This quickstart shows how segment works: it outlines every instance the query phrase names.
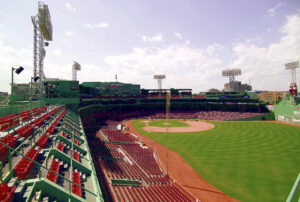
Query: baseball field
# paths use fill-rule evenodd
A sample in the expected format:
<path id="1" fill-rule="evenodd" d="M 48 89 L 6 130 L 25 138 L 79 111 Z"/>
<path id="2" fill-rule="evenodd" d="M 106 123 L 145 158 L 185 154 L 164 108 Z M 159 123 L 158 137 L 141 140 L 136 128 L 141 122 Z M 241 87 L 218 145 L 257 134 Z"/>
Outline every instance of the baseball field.
<path id="1" fill-rule="evenodd" d="M 264 122 L 220 122 L 208 121 L 215 126 L 209 130 L 194 132 L 168 132 L 168 144 L 169 148 L 179 154 L 197 173 L 214 186 L 223 192 L 241 201 L 285 201 L 300 170 L 300 127 L 291 126 L 278 123 Z M 144 135 L 165 146 L 166 144 L 166 132 L 146 132 L 145 125 L 160 127 L 186 127 L 186 123 L 182 121 L 170 120 L 172 121 L 160 120 L 151 121 L 147 122 L 136 119 L 133 124 L 137 132 Z M 297 194 L 299 198 L 299 189 Z"/>

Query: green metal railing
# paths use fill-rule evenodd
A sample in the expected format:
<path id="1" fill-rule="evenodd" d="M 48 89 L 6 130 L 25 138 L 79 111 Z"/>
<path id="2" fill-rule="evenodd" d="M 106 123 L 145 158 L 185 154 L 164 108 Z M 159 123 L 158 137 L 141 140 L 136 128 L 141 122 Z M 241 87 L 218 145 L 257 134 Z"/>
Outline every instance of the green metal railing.
<path id="1" fill-rule="evenodd" d="M 9 153 L 8 158 L 9 158 L 8 163 L 8 167 L 9 171 L 7 176 L 5 177 L 4 181 L 8 181 L 11 177 L 11 176 L 16 175 L 15 174 L 12 168 L 12 159 L 14 154 L 17 154 L 23 157 L 32 162 L 37 166 L 39 171 L 38 176 L 39 181 L 42 177 L 42 173 L 43 169 L 49 172 L 51 172 L 65 180 L 69 183 L 69 187 L 68 191 L 70 196 L 72 193 L 72 184 L 75 184 L 75 186 L 79 187 L 87 193 L 90 194 L 95 197 L 99 197 L 102 198 L 98 187 L 95 187 L 96 191 L 98 189 L 97 193 L 93 192 L 92 191 L 81 186 L 72 181 L 72 178 L 68 179 L 58 173 L 55 172 L 47 168 L 47 164 L 46 163 L 46 167 L 31 159 L 25 156 L 24 153 L 23 147 L 25 143 L 29 140 L 31 140 L 31 146 L 35 146 L 35 138 L 36 134 L 44 132 L 40 129 L 35 130 L 32 136 L 31 136 L 27 138 L 16 148 L 12 148 L 9 146 L 1 142 L 0 143 L 2 145 L 9 149 Z M 1 161 L 0 163 L 0 179 L 1 183 L 3 181 L 2 176 L 2 169 L 3 165 Z M 71 151 L 70 164 L 70 166 L 73 170 L 73 160 L 72 155 L 73 157 L 73 151 Z M 74 138 L 74 135 L 72 135 L 72 139 L 73 141 L 71 141 L 72 149 L 73 147 L 78 145 L 73 144 Z M 49 122 L 55 117 L 50 117 L 49 121 L 44 120 L 45 122 Z M 22 153 L 21 153 L 17 151 L 21 149 L 22 149 L 22 151 Z M 15 130 L 15 125 L 14 123 L 13 130 L 14 132 Z M 96 177 L 94 172 L 94 174 L 92 178 Z M 81 157 L 85 159 L 83 160 L 89 160 L 83 157 Z M 88 172 L 88 175 L 93 174 Z M 20 120 L 22 119 L 18 118 L 16 118 Z M 77 162 L 74 163 L 78 164 Z M 82 165 L 81 168 L 83 168 Z M 52 147 L 53 149 L 53 144 Z M 51 153 L 50 151 L 49 154 Z M 79 166 L 74 166 L 77 167 Z"/>
<path id="2" fill-rule="evenodd" d="M 33 102 L 31 107 L 31 105 L 30 102 L 25 102 L 27 103 L 18 104 L 16 101 L 14 105 L 0 105 L 0 117 L 9 115 L 10 114 L 19 113 L 26 110 L 30 110 L 32 108 L 30 107 L 35 108 L 43 106 L 44 105 L 40 102 Z"/>
<path id="3" fill-rule="evenodd" d="M 11 153 L 13 152 L 32 162 L 37 166 L 38 166 L 39 173 L 38 174 L 38 178 L 41 179 L 42 175 L 42 169 L 47 170 L 45 171 L 51 172 L 56 175 L 62 178 L 68 182 L 70 183 L 69 190 L 70 195 L 72 192 L 71 188 L 71 184 L 72 184 L 79 187 L 83 190 L 96 197 L 98 197 L 99 196 L 95 193 L 85 188 L 66 178 L 58 173 L 55 172 L 51 170 L 39 163 L 18 152 L 13 148 L 1 142 L 0 143 L 0 144 L 4 146 L 9 149 L 9 154 L 13 154 Z M 10 167 L 9 172 L 12 172 L 12 168 L 11 169 Z M 9 155 L 9 158 L 12 158 L 12 155 Z M 2 179 L 2 173 L 0 173 L 1 175 L 1 181 Z M 2 171 L 2 167 L 1 166 L 0 171 Z M 6 179 L 3 180 L 6 181 Z"/>
<path id="4" fill-rule="evenodd" d="M 298 187 L 299 187 L 300 181 L 300 173 L 299 173 L 297 178 L 289 195 L 286 201 L 287 202 L 292 202 Z M 298 200 L 299 202 L 300 200 L 300 195 Z"/>

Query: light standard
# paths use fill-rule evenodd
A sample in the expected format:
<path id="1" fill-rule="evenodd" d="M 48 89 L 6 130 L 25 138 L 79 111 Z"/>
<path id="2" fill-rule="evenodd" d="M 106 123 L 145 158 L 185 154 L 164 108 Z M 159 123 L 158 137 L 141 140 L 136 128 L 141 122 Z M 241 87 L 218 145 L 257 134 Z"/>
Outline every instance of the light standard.
<path id="1" fill-rule="evenodd" d="M 16 69 L 17 68 L 12 67 L 11 74 L 11 79 L 12 77 L 11 84 L 11 96 L 10 101 L 12 105 L 12 113 L 14 113 L 14 102 L 13 98 L 14 100 L 13 95 L 13 79 L 14 81 L 13 76 L 14 74 L 13 73 L 14 69 L 16 73 L 19 74 L 25 69 L 21 66 L 20 67 Z"/>
<path id="2" fill-rule="evenodd" d="M 37 82 L 39 78 L 38 76 L 34 77 L 31 77 L 30 90 L 30 99 L 31 111 L 30 115 L 31 113 L 30 118 L 32 118 L 32 102 L 33 98 L 32 95 L 33 97 L 32 92 L 32 80 L 34 80 L 34 82 Z"/>

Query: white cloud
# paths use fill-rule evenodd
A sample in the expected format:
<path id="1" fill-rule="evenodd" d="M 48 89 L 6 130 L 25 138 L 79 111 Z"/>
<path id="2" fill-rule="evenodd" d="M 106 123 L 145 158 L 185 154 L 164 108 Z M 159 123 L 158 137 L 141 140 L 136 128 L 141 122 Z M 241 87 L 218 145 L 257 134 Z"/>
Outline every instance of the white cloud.
<path id="1" fill-rule="evenodd" d="M 66 31 L 65 34 L 65 36 L 72 36 L 73 34 L 74 33 L 70 31 Z"/>
<path id="2" fill-rule="evenodd" d="M 272 8 L 268 9 L 267 14 L 272 17 L 276 15 L 276 11 L 281 7 L 286 5 L 286 3 L 284 2 L 280 2 L 278 3 Z"/>
<path id="3" fill-rule="evenodd" d="M 77 9 L 71 5 L 71 4 L 67 2 L 66 4 L 65 2 L 65 7 L 66 7 L 68 11 L 76 12 Z"/>
<path id="4" fill-rule="evenodd" d="M 202 89 L 207 89 L 215 86 L 215 82 L 217 82 L 218 78 L 213 76 L 216 72 L 222 70 L 220 69 L 221 60 L 217 58 L 207 56 L 204 50 L 191 48 L 183 43 L 169 46 L 164 48 L 149 47 L 145 48 L 133 48 L 131 52 L 127 54 L 116 56 L 106 56 L 103 61 L 111 67 L 108 69 L 115 69 L 116 72 L 120 72 L 127 82 L 132 82 L 132 80 L 139 81 L 144 88 L 154 88 L 156 84 L 152 77 L 154 74 L 158 73 L 167 74 L 167 79 L 163 83 L 163 87 L 188 88 L 192 88 L 197 90 Z"/>
<path id="5" fill-rule="evenodd" d="M 251 75 L 251 79 L 253 82 L 255 89 L 259 89 L 263 90 L 266 89 L 287 90 L 290 79 L 289 72 L 284 69 L 284 64 L 291 61 L 300 60 L 300 13 L 287 17 L 285 24 L 281 27 L 281 31 L 283 34 L 282 38 L 277 42 L 264 47 L 258 45 L 253 42 L 251 43 L 247 42 L 235 44 L 233 47 L 233 51 L 237 58 L 233 63 L 233 66 L 237 66 L 242 67 L 242 69 L 245 74 L 242 75 L 241 79 L 247 80 L 246 76 Z"/>
<path id="6" fill-rule="evenodd" d="M 263 41 L 262 37 L 258 37 L 260 36 L 246 39 L 247 44 L 248 43 L 261 44 L 263 43 Z"/>
<path id="7" fill-rule="evenodd" d="M 245 39 L 241 42 L 234 44 L 230 47 L 225 47 L 220 44 L 212 44 L 203 49 L 199 49 L 188 45 L 191 43 L 187 41 L 181 44 L 175 44 L 160 48 L 156 47 L 134 48 L 129 53 L 115 56 L 108 56 L 104 58 L 104 62 L 108 65 L 110 70 L 116 72 L 124 77 L 124 81 L 131 82 L 136 81 L 141 84 L 143 88 L 155 88 L 156 84 L 152 77 L 154 73 L 162 73 L 167 75 L 166 79 L 163 83 L 163 87 L 188 88 L 193 88 L 194 92 L 203 91 L 213 87 L 219 89 L 223 89 L 224 83 L 228 82 L 226 78 L 222 78 L 221 71 L 228 67 L 240 67 L 242 70 L 242 76 L 237 77 L 237 80 L 248 83 L 249 75 L 251 75 L 251 79 L 254 90 L 287 90 L 290 80 L 290 76 L 288 71 L 284 69 L 284 64 L 291 61 L 300 60 L 300 13 L 287 17 L 286 21 L 281 28 L 282 36 L 280 40 L 275 43 L 263 46 L 264 39 L 260 37 L 256 37 Z M 227 60 L 228 50 L 233 58 Z"/>
<path id="8" fill-rule="evenodd" d="M 19 66 L 23 66 L 24 67 L 24 71 L 20 74 L 18 75 L 14 74 L 14 83 L 20 83 L 29 82 L 33 72 L 32 63 L 33 63 L 32 58 L 32 51 L 31 51 L 27 49 L 19 49 L 5 45 L 1 39 L 0 37 L 0 53 L 1 57 L 0 64 L 0 83 L 1 91 L 8 92 L 10 92 L 10 88 L 9 84 L 11 83 L 11 67 L 18 68 Z"/>
<path id="9" fill-rule="evenodd" d="M 190 40 L 186 40 L 185 43 L 185 45 L 188 45 L 186 46 L 190 45 Z"/>
<path id="10" fill-rule="evenodd" d="M 89 23 L 85 24 L 85 27 L 93 29 L 96 28 L 109 28 L 110 27 L 109 24 L 108 24 L 104 22 L 100 22 L 102 23 L 95 24 L 91 24 Z"/>
<path id="11" fill-rule="evenodd" d="M 152 36 L 142 36 L 142 40 L 145 42 L 162 42 L 163 41 L 162 36 L 162 35 L 160 32 L 159 34 Z"/>
<path id="12" fill-rule="evenodd" d="M 210 45 L 206 48 L 206 53 L 210 56 L 214 55 L 215 53 L 215 56 L 218 52 L 222 52 L 225 48 L 225 47 L 219 44 L 215 44 L 217 43 Z"/>
<path id="13" fill-rule="evenodd" d="M 174 34 L 173 32 L 174 37 L 181 40 L 182 39 L 183 39 L 182 35 L 179 33 L 175 32 Z"/>
<path id="14" fill-rule="evenodd" d="M 54 55 L 58 56 L 62 54 L 64 52 L 60 49 L 55 49 L 53 52 Z"/>

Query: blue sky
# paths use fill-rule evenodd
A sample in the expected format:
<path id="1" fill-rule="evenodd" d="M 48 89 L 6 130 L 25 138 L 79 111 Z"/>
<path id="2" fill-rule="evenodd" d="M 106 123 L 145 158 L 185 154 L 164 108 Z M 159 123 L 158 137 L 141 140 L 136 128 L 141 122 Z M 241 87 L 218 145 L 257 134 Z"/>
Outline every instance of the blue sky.
<path id="1" fill-rule="evenodd" d="M 106 1 L 97 0 L 49 1 L 44 2 L 49 5 L 53 27 L 53 40 L 46 49 L 47 53 L 45 61 L 45 73 L 47 77 L 66 79 L 71 79 L 71 67 L 74 60 L 80 63 L 83 70 L 77 73 L 79 81 L 113 81 L 116 73 L 120 82 L 140 83 L 143 88 L 154 88 L 158 85 L 153 79 L 153 74 L 166 74 L 167 78 L 163 83 L 163 87 L 186 88 L 192 88 L 194 92 L 205 91 L 211 88 L 217 88 L 221 90 L 227 79 L 221 77 L 221 70 L 228 68 L 242 68 L 242 75 L 236 79 L 246 83 L 250 82 L 255 90 L 287 90 L 290 82 L 290 76 L 288 71 L 283 69 L 285 63 L 300 59 L 300 1 L 254 0 L 228 0 L 224 1 L 210 0 L 148 0 Z M 0 0 L 0 91 L 9 91 L 10 73 L 11 66 L 16 67 L 22 65 L 25 69 L 24 73 L 15 77 L 16 82 L 28 82 L 32 74 L 33 28 L 30 17 L 37 13 L 37 1 Z M 299 86 L 300 73 L 300 69 L 297 77 Z"/>

